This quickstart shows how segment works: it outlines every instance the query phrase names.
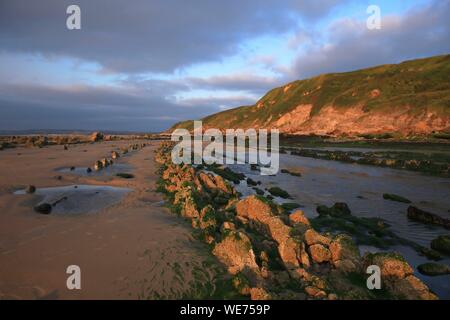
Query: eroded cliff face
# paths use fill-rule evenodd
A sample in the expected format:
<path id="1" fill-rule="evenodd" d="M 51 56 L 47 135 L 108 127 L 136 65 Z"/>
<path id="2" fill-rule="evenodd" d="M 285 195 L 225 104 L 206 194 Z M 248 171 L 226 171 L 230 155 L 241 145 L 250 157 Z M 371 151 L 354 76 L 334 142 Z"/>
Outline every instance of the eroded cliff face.
<path id="1" fill-rule="evenodd" d="M 361 134 L 368 134 L 390 132 L 396 132 L 404 135 L 419 134 L 430 134 L 436 131 L 450 131 L 450 117 L 446 117 L 438 114 L 425 108 L 421 113 L 414 113 L 409 107 L 399 108 L 394 108 L 389 112 L 365 112 L 362 106 L 357 106 L 343 109 L 332 106 L 328 106 L 322 109 L 319 113 L 312 115 L 312 105 L 299 105 L 292 111 L 285 114 L 275 121 L 267 124 L 271 127 L 279 129 L 281 133 L 296 134 L 330 134 L 335 135 L 346 134 L 350 135 Z"/>
<path id="2" fill-rule="evenodd" d="M 254 105 L 235 108 L 203 118 L 203 128 L 234 129 L 272 129 L 279 129 L 282 133 L 303 135 L 308 134 L 341 136 L 346 135 L 397 133 L 404 136 L 427 135 L 437 132 L 450 133 L 450 55 L 445 55 L 423 59 L 408 61 L 395 65 L 387 65 L 343 73 L 324 74 L 310 79 L 299 80 L 271 90 Z M 192 120 L 177 124 L 173 128 L 192 128 Z"/>

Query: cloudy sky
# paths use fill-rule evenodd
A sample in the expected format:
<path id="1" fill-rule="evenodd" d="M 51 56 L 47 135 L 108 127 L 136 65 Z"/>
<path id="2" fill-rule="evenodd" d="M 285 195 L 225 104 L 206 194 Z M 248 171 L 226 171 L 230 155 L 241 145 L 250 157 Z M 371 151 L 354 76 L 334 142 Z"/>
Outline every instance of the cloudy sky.
<path id="1" fill-rule="evenodd" d="M 255 103 L 267 90 L 291 81 L 329 72 L 346 71 L 387 63 L 396 63 L 410 59 L 450 53 L 450 0 L 310 0 L 132 0 L 0 0 L 0 130 L 47 129 L 67 129 L 149 131 L 162 130 L 181 120 L 198 118 L 224 109 Z M 81 9 L 81 30 L 67 30 L 66 25 L 66 7 L 76 3 Z M 382 29 L 367 30 L 367 7 L 372 4 L 379 5 L 382 15 Z"/>

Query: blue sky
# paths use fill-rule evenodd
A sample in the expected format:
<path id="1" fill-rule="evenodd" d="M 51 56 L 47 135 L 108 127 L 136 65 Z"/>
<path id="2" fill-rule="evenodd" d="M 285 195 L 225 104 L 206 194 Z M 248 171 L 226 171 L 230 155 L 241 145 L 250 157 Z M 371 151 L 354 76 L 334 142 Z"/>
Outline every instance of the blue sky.
<path id="1" fill-rule="evenodd" d="M 32 2 L 21 0 L 4 0 L 0 6 L 0 130 L 27 129 L 86 129 L 155 131 L 162 130 L 178 121 L 197 118 L 225 109 L 255 103 L 267 90 L 291 81 L 311 77 L 322 73 L 347 71 L 387 63 L 397 63 L 403 60 L 450 53 L 449 30 L 450 0 L 375 1 L 329 0 L 303 1 L 298 0 L 236 1 L 219 2 L 211 0 L 179 0 L 93 1 L 37 0 Z M 65 26 L 65 8 L 70 4 L 77 4 L 81 7 L 82 30 L 68 31 Z M 365 26 L 369 4 L 379 5 L 382 15 L 382 30 L 368 30 Z"/>

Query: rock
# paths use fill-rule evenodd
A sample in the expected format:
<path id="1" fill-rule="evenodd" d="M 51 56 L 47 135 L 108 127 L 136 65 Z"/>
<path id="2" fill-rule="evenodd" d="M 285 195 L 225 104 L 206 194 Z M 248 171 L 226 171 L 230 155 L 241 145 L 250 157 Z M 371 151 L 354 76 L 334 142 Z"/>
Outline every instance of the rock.
<path id="1" fill-rule="evenodd" d="M 241 275 L 240 273 L 233 277 L 232 282 L 232 283 L 235 289 L 236 288 L 239 293 L 245 296 L 249 296 L 251 290 L 249 282 L 246 277 L 242 274 Z"/>
<path id="2" fill-rule="evenodd" d="M 361 259 L 358 248 L 353 241 L 352 238 L 346 235 L 337 235 L 329 245 L 329 249 L 331 253 L 331 259 L 334 266 L 345 273 L 350 272 L 355 272 L 359 270 L 361 266 Z"/>
<path id="3" fill-rule="evenodd" d="M 250 186 L 256 186 L 258 185 L 256 181 L 252 180 L 251 178 L 247 178 L 247 185 Z"/>
<path id="4" fill-rule="evenodd" d="M 114 151 L 112 151 L 112 156 L 111 154 L 112 159 L 116 159 L 120 158 L 120 156 L 118 152 Z"/>
<path id="5" fill-rule="evenodd" d="M 443 259 L 442 255 L 437 251 L 435 250 L 424 247 L 420 247 L 420 248 L 418 251 L 420 254 L 426 257 L 431 260 L 438 261 Z"/>
<path id="6" fill-rule="evenodd" d="M 64 145 L 64 150 L 68 150 L 68 146 L 66 145 Z"/>
<path id="7" fill-rule="evenodd" d="M 400 254 L 394 253 L 377 253 L 373 254 L 367 254 L 365 257 L 365 266 L 376 265 L 380 267 L 382 279 L 386 281 L 393 281 L 406 278 L 407 276 L 412 275 L 414 271 L 412 268 Z"/>
<path id="8" fill-rule="evenodd" d="M 25 191 L 27 192 L 25 193 L 32 194 L 36 192 L 36 187 L 33 185 L 29 185 L 29 187 L 28 185 Z"/>
<path id="9" fill-rule="evenodd" d="M 292 270 L 299 267 L 302 263 L 309 267 L 309 259 L 305 251 L 304 245 L 301 241 L 293 239 L 291 236 L 292 227 L 285 224 L 281 218 L 277 216 L 276 207 L 263 198 L 256 196 L 251 196 L 238 202 L 236 206 L 237 218 L 249 220 L 256 230 L 266 235 L 274 240 L 278 245 L 278 251 L 283 262 L 288 270 Z"/>
<path id="10" fill-rule="evenodd" d="M 134 175 L 129 173 L 117 173 L 116 176 L 124 179 L 133 179 L 134 177 Z"/>
<path id="11" fill-rule="evenodd" d="M 235 224 L 231 222 L 226 221 L 222 224 L 221 231 L 224 232 L 224 230 L 228 230 L 235 231 L 236 229 L 236 228 Z"/>
<path id="12" fill-rule="evenodd" d="M 319 288 L 312 286 L 308 286 L 305 288 L 305 292 L 311 297 L 316 298 L 322 298 L 327 297 L 327 295 L 325 291 L 319 289 Z"/>
<path id="13" fill-rule="evenodd" d="M 205 230 L 209 228 L 210 229 L 214 232 L 217 225 L 217 222 L 215 216 L 215 212 L 214 208 L 210 205 L 208 205 L 201 210 L 199 218 L 199 225 L 200 229 Z"/>
<path id="14" fill-rule="evenodd" d="M 333 217 L 338 217 L 338 218 L 351 216 L 351 212 L 347 204 L 345 203 L 335 203 L 331 208 L 321 205 L 323 206 L 318 206 L 316 210 L 319 214 L 320 216 L 325 215 L 329 215 Z"/>
<path id="15" fill-rule="evenodd" d="M 76 169 L 73 165 L 71 168 L 70 166 L 70 171 L 74 171 Z"/>
<path id="16" fill-rule="evenodd" d="M 448 229 L 450 229 L 450 220 L 441 217 L 432 213 L 427 212 L 412 206 L 411 205 L 408 209 L 407 214 L 408 218 L 412 220 L 428 224 L 439 225 L 444 227 Z"/>
<path id="17" fill-rule="evenodd" d="M 412 202 L 411 201 L 403 197 L 393 194 L 383 194 L 383 198 L 386 200 L 389 200 L 397 202 L 406 203 L 408 204 Z"/>
<path id="18" fill-rule="evenodd" d="M 101 161 L 96 161 L 94 165 L 94 169 L 97 171 L 101 170 L 103 167 L 103 165 Z"/>
<path id="19" fill-rule="evenodd" d="M 335 301 L 333 300 L 338 300 L 338 296 L 336 294 L 330 293 L 328 296 L 328 300 Z"/>
<path id="20" fill-rule="evenodd" d="M 109 160 L 105 158 L 104 157 L 101 161 L 103 168 L 105 168 L 109 166 L 110 164 Z"/>
<path id="21" fill-rule="evenodd" d="M 450 274 L 450 266 L 442 264 L 434 263 L 426 263 L 418 266 L 418 271 L 422 274 L 430 276 L 436 276 Z"/>
<path id="22" fill-rule="evenodd" d="M 450 236 L 439 236 L 431 242 L 431 248 L 437 251 L 441 252 L 445 254 L 449 254 L 450 256 Z"/>
<path id="23" fill-rule="evenodd" d="M 315 262 L 320 263 L 327 262 L 331 260 L 331 254 L 329 250 L 322 245 L 320 244 L 316 244 L 309 247 L 310 256 Z"/>
<path id="24" fill-rule="evenodd" d="M 38 213 L 46 215 L 50 214 L 52 210 L 52 206 L 50 204 L 46 203 L 42 203 L 34 207 L 34 210 Z"/>
<path id="25" fill-rule="evenodd" d="M 291 211 L 300 207 L 300 204 L 296 203 L 283 203 L 281 206 L 284 210 L 289 211 Z"/>
<path id="26" fill-rule="evenodd" d="M 289 215 L 289 219 L 292 225 L 301 224 L 308 225 L 309 227 L 310 223 L 307 217 L 305 216 L 303 211 L 302 210 L 298 210 Z"/>
<path id="27" fill-rule="evenodd" d="M 250 291 L 251 300 L 257 300 L 261 301 L 266 300 L 271 300 L 272 298 L 271 296 L 265 289 L 261 288 L 252 288 Z"/>
<path id="28" fill-rule="evenodd" d="M 92 171 L 92 170 L 89 166 L 86 171 L 87 173 L 91 173 Z"/>
<path id="29" fill-rule="evenodd" d="M 331 244 L 331 239 L 324 236 L 323 236 L 314 230 L 312 229 L 308 229 L 305 233 L 305 241 L 307 245 L 312 246 L 310 245 L 320 244 L 328 246 Z"/>
<path id="30" fill-rule="evenodd" d="M 91 134 L 90 139 L 91 142 L 98 142 L 102 140 L 103 140 L 104 136 L 102 133 L 98 132 L 95 132 Z"/>
<path id="31" fill-rule="evenodd" d="M 288 199 L 291 198 L 290 194 L 284 190 L 278 187 L 272 187 L 268 189 L 269 193 L 276 197 L 280 197 L 284 199 Z"/>
<path id="32" fill-rule="evenodd" d="M 243 271 L 251 271 L 259 274 L 259 268 L 256 262 L 255 256 L 250 239 L 243 231 L 230 231 L 221 242 L 218 243 L 213 250 L 213 254 L 223 263 L 228 267 L 228 271 L 232 274 L 235 275 Z"/>
<path id="33" fill-rule="evenodd" d="M 436 300 L 439 298 L 430 291 L 426 285 L 416 277 L 412 275 L 410 275 L 392 285 L 388 285 L 391 292 L 400 297 L 407 300 Z"/>

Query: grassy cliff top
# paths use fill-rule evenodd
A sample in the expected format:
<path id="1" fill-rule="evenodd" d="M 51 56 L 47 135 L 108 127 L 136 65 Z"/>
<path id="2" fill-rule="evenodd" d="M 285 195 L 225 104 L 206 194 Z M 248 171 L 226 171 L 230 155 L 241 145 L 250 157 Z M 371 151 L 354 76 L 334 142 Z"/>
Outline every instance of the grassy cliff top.
<path id="1" fill-rule="evenodd" d="M 300 105 L 312 105 L 311 116 L 317 115 L 324 106 L 332 106 L 336 108 L 350 108 L 362 105 L 364 112 L 375 112 L 388 113 L 395 109 L 408 107 L 413 114 L 422 112 L 425 108 L 444 116 L 450 116 L 450 55 L 445 55 L 428 58 L 413 60 L 393 65 L 384 65 L 350 72 L 326 74 L 304 80 L 299 80 L 271 90 L 254 105 L 241 107 L 214 114 L 203 119 L 204 125 L 217 128 L 243 128 L 256 124 L 271 123 Z M 192 128 L 192 120 L 177 124 L 172 128 Z"/>

